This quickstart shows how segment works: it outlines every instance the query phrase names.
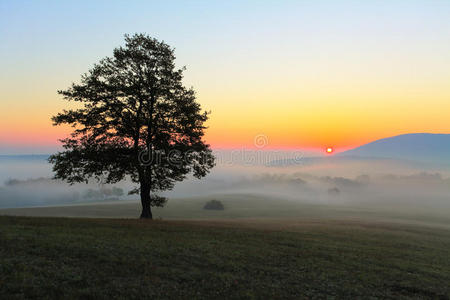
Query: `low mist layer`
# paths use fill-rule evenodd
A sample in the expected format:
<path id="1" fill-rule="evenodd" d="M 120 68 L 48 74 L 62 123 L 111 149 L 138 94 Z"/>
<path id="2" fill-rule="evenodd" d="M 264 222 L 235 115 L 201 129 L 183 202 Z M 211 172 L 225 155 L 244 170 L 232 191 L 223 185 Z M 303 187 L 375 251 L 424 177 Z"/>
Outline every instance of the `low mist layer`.
<path id="1" fill-rule="evenodd" d="M 191 178 L 177 184 L 174 189 L 162 194 L 170 199 L 193 201 L 192 199 L 212 199 L 216 198 L 225 199 L 240 195 L 239 200 L 252 199 L 252 205 L 257 205 L 255 199 L 271 199 L 274 215 L 276 215 L 276 204 L 287 201 L 308 204 L 336 206 L 340 205 L 382 209 L 387 211 L 391 208 L 406 212 L 415 209 L 425 210 L 430 214 L 450 211 L 450 179 L 447 169 L 389 160 L 359 160 L 344 158 L 303 159 L 293 164 L 271 164 L 221 163 L 205 178 L 201 181 Z M 43 158 L 31 161 L 16 159 L 10 161 L 2 160 L 1 178 L 7 178 L 0 188 L 0 208 L 51 206 L 131 200 L 137 200 L 136 195 L 128 195 L 128 192 L 136 186 L 129 181 L 114 185 L 100 185 L 96 183 L 70 185 L 64 182 L 51 179 L 50 165 Z"/>

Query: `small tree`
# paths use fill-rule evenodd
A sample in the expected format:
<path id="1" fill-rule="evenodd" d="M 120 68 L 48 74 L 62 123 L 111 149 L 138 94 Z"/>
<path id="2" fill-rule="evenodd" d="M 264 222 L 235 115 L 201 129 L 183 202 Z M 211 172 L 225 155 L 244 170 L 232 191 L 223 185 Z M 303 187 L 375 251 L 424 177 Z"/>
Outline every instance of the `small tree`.
<path id="1" fill-rule="evenodd" d="M 103 59 L 88 72 L 81 77 L 81 83 L 73 85 L 66 90 L 58 91 L 67 100 L 79 102 L 83 108 L 66 110 L 52 118 L 54 125 L 70 124 L 74 129 L 70 137 L 62 140 L 64 151 L 53 155 L 48 159 L 53 165 L 55 178 L 65 180 L 70 183 L 85 182 L 92 177 L 104 183 L 115 183 L 128 178 L 140 185 L 129 193 L 140 193 L 142 208 L 141 218 L 152 218 L 151 206 L 163 206 L 165 199 L 156 195 L 155 192 L 171 189 L 177 181 L 181 181 L 190 173 L 199 178 L 205 176 L 214 165 L 214 159 L 210 147 L 202 140 L 208 113 L 201 111 L 201 107 L 196 101 L 194 90 L 185 88 L 182 83 L 183 69 L 175 69 L 174 50 L 166 44 L 143 34 L 136 34 L 132 36 L 125 35 L 125 46 L 114 49 L 113 56 Z"/>
<path id="2" fill-rule="evenodd" d="M 210 210 L 224 210 L 224 206 L 223 205 L 220 201 L 216 200 L 210 200 L 204 205 L 203 209 Z"/>
<path id="3" fill-rule="evenodd" d="M 123 196 L 124 193 L 122 188 L 113 187 L 112 190 L 112 195 L 120 197 Z"/>

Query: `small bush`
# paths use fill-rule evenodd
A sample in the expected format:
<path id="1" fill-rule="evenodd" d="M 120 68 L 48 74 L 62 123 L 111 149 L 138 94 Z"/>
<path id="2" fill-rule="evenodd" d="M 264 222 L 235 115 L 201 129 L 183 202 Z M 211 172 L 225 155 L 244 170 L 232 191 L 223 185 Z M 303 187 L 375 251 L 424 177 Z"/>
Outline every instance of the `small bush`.
<path id="1" fill-rule="evenodd" d="M 216 200 L 210 200 L 204 205 L 203 209 L 212 210 L 224 210 L 224 206 L 223 205 L 220 201 Z"/>

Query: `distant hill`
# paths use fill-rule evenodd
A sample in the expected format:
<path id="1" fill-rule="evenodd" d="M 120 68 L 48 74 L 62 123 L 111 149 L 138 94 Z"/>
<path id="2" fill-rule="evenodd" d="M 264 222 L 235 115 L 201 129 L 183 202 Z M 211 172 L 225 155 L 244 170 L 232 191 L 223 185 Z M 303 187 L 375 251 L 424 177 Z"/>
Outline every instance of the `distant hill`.
<path id="1" fill-rule="evenodd" d="M 353 149 L 335 155 L 341 157 L 379 158 L 383 158 L 407 160 L 440 163 L 450 163 L 450 134 L 440 134 L 418 133 L 408 134 L 381 139 Z"/>

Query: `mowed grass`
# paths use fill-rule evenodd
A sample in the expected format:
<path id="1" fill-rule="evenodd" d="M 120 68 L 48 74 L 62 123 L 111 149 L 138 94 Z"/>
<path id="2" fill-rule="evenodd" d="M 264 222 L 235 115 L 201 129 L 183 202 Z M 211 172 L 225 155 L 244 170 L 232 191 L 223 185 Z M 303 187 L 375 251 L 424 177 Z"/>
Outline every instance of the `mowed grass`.
<path id="1" fill-rule="evenodd" d="M 18 217 L 2 216 L 0 220 L 0 299 L 28 298 L 87 299 L 130 298 L 138 299 L 171 298 L 195 299 L 234 298 L 345 298 L 349 299 L 388 298 L 448 299 L 450 295 L 450 231 L 444 228 L 425 227 L 376 222 L 317 220 L 289 222 L 280 220 L 180 221 L 146 221 L 127 219 L 94 219 Z"/>

